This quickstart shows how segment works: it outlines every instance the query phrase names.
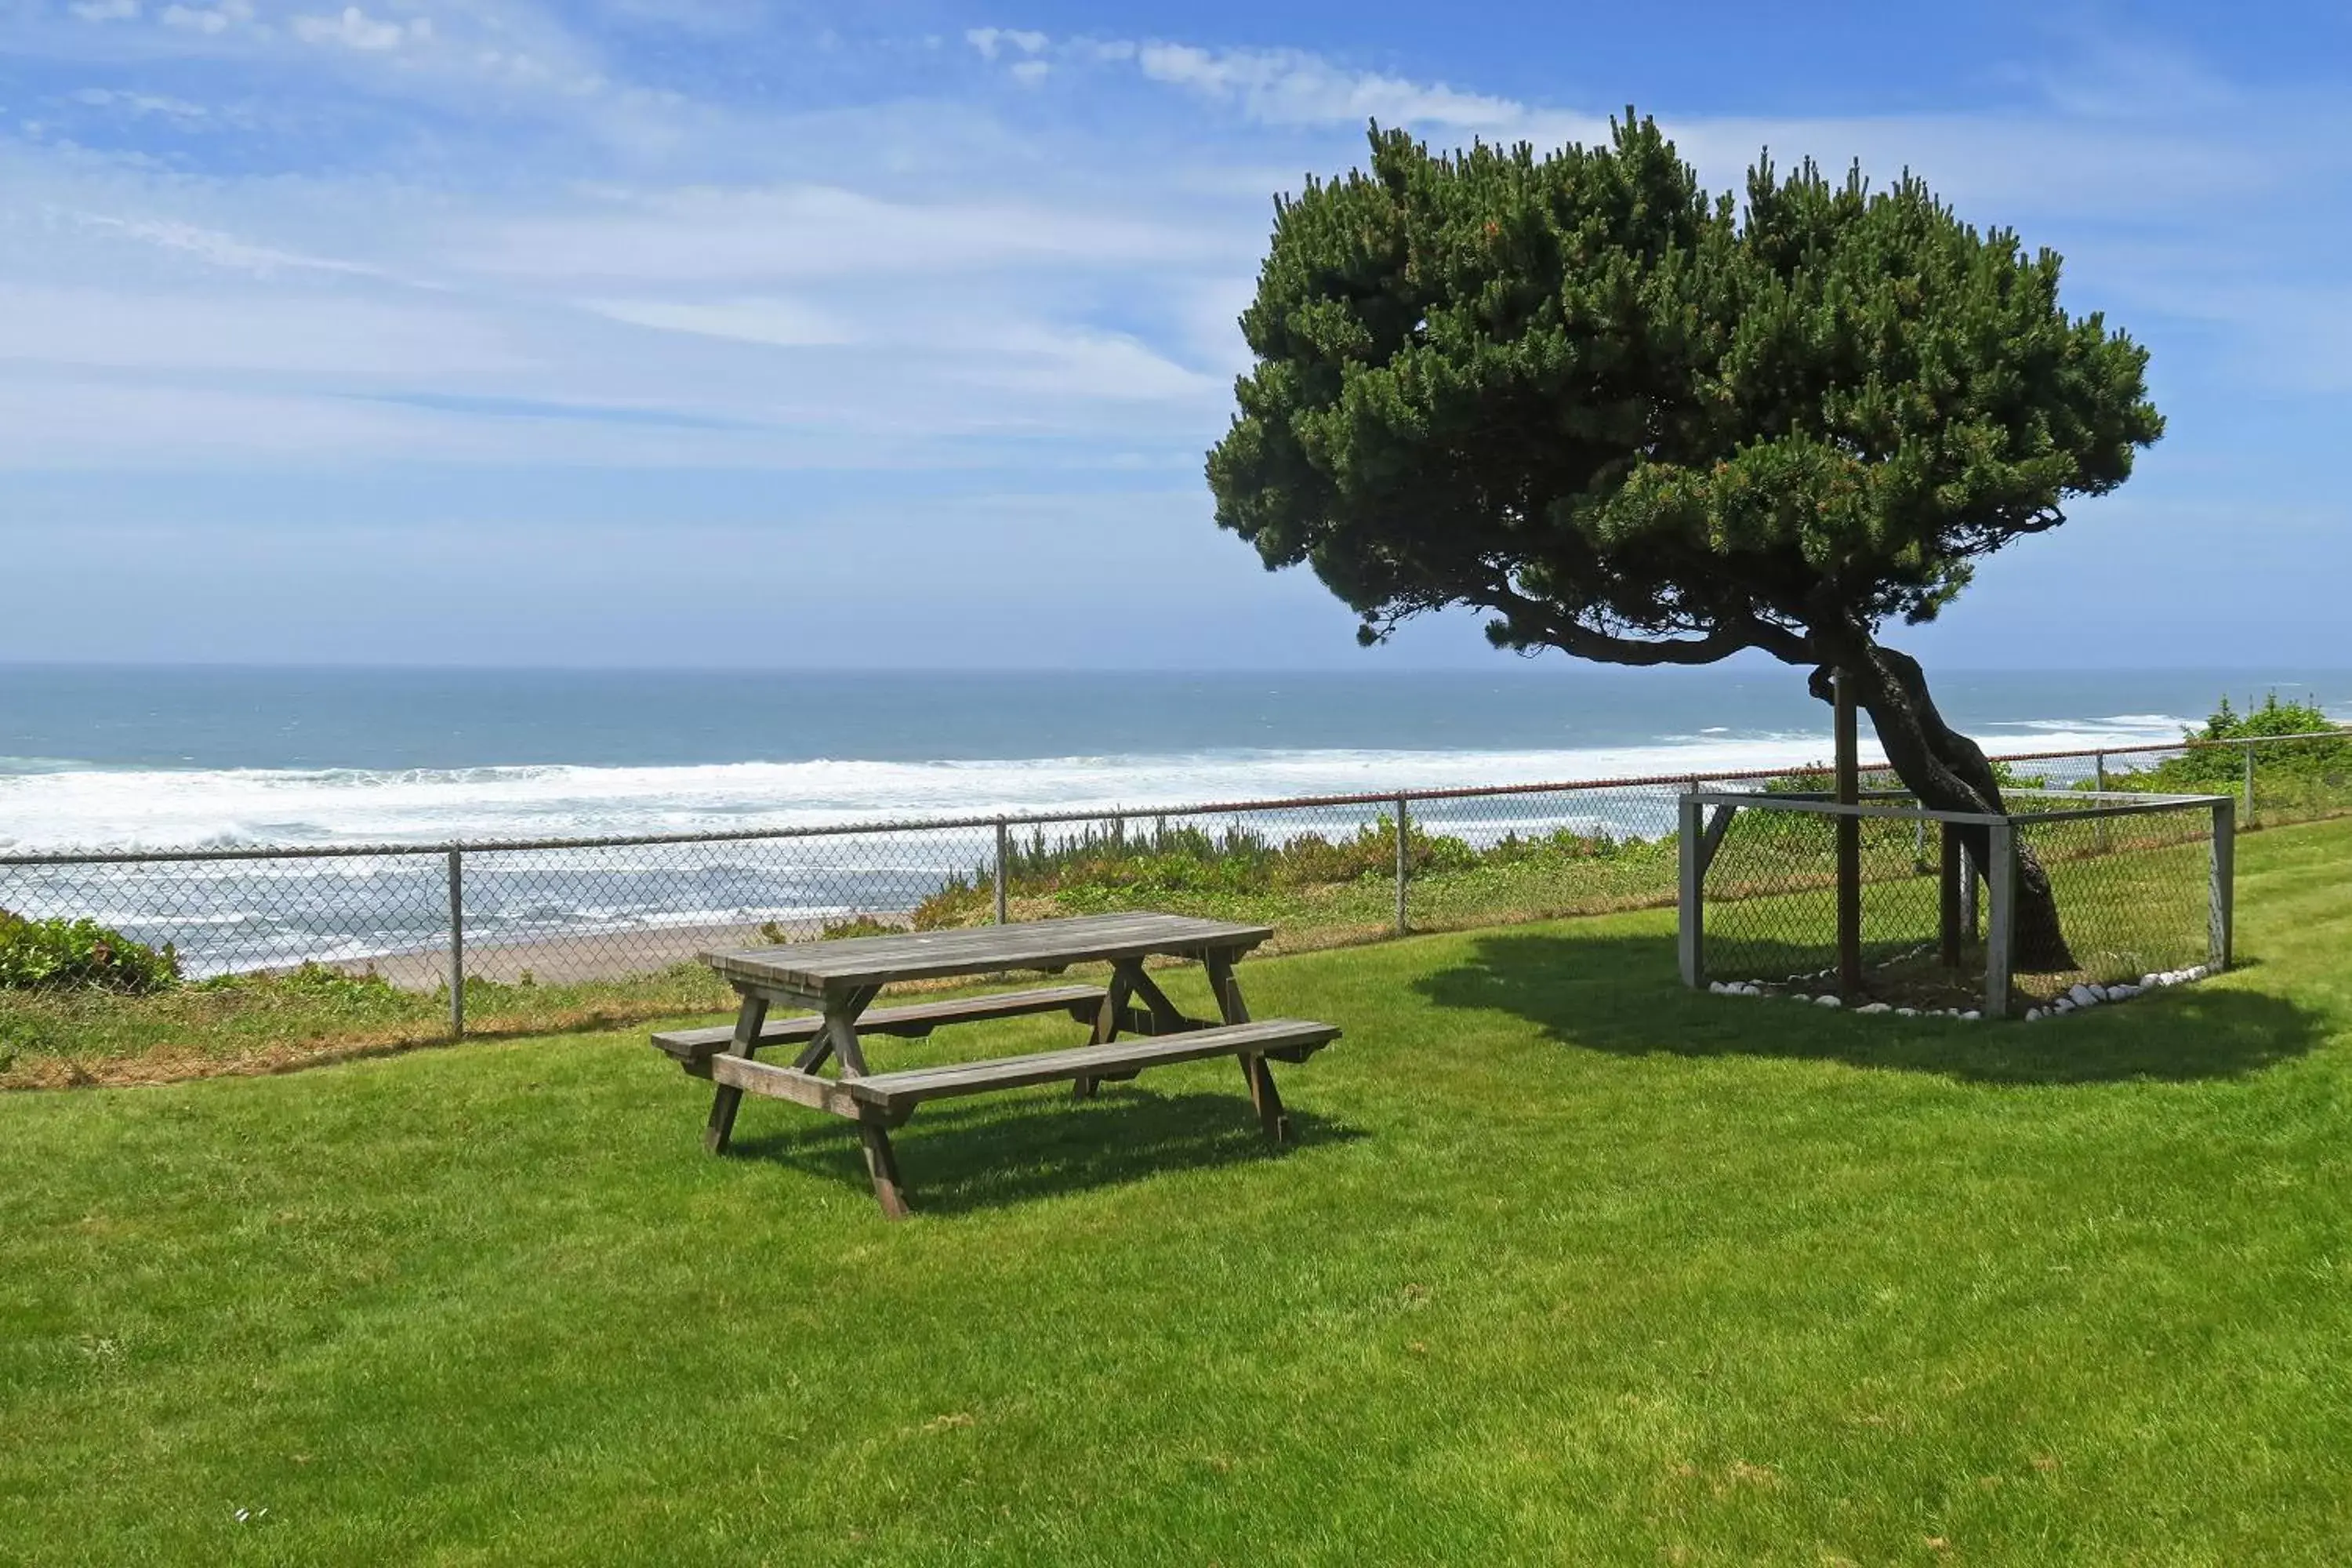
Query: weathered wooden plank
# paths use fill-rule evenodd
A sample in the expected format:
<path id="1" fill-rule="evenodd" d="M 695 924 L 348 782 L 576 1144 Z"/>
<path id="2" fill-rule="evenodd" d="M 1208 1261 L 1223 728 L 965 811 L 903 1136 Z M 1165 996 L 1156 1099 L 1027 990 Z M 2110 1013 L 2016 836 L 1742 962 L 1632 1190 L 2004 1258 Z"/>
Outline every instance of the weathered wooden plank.
<path id="1" fill-rule="evenodd" d="M 869 1010 L 857 1020 L 860 1034 L 919 1038 L 944 1026 L 1063 1011 L 1070 1012 L 1081 1022 L 1090 1022 L 1108 994 L 1104 986 L 1067 985 Z M 656 1047 L 692 1069 L 729 1046 L 735 1031 L 732 1025 L 661 1032 L 651 1037 Z M 768 1020 L 758 1034 L 759 1047 L 808 1044 L 823 1031 L 823 1015 L 812 1014 Z"/>
<path id="2" fill-rule="evenodd" d="M 1234 954 L 1248 951 L 1272 937 L 1272 929 L 1154 912 L 1083 917 L 942 931 L 908 933 L 709 953 L 705 961 L 730 982 L 784 991 L 829 994 L 852 986 L 1011 970 L 1062 968 L 1076 963 L 1170 955 Z"/>
<path id="3" fill-rule="evenodd" d="M 867 1115 L 866 1108 L 850 1095 L 846 1083 L 799 1069 L 723 1054 L 710 1060 L 710 1074 L 716 1081 L 733 1089 L 791 1101 L 854 1120 Z"/>
<path id="4" fill-rule="evenodd" d="M 1171 1036 L 1118 1041 L 1028 1056 L 875 1075 L 840 1085 L 859 1102 L 895 1116 L 929 1100 L 1087 1078 L 1104 1078 L 1217 1056 L 1296 1052 L 1302 1056 L 1330 1043 L 1340 1036 L 1338 1026 L 1303 1020 L 1275 1019 L 1248 1024 L 1190 1030 Z"/>

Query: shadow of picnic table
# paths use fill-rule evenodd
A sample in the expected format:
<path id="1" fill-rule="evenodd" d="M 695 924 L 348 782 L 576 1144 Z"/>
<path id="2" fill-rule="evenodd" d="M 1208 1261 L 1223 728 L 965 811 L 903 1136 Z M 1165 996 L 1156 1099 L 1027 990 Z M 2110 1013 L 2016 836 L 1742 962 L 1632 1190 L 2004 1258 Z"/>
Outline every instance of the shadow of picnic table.
<path id="1" fill-rule="evenodd" d="M 1164 1094 L 1144 1086 L 1106 1084 L 1094 1100 L 1074 1101 L 1066 1089 L 1024 1092 L 927 1109 L 894 1133 L 915 1213 L 942 1216 L 1128 1183 L 1171 1171 L 1283 1160 L 1297 1151 L 1365 1137 L 1364 1131 L 1293 1106 L 1288 1108 L 1290 1140 L 1278 1146 L 1267 1142 L 1237 1080 L 1233 1093 L 1193 1091 Z M 733 1140 L 730 1156 L 770 1159 L 834 1181 L 864 1197 L 871 1189 L 856 1129 L 843 1122 L 807 1123 L 797 1120 Z"/>
<path id="2" fill-rule="evenodd" d="M 2115 1006 L 2037 1023 L 1864 1016 L 1769 998 L 1727 997 L 1680 986 L 1673 937 L 1571 938 L 1530 932 L 1486 935 L 1475 941 L 1469 962 L 1426 976 L 1415 987 L 1437 1007 L 1500 1011 L 1538 1025 L 1555 1040 L 1587 1049 L 1624 1055 L 1746 1056 L 1836 1061 L 1856 1066 L 1939 1074 L 1964 1081 L 2015 1085 L 2077 1085 L 2136 1080 L 2186 1081 L 2242 1077 L 2307 1053 L 2326 1037 L 2324 1018 L 2278 995 L 2227 985 L 2186 986 Z"/>

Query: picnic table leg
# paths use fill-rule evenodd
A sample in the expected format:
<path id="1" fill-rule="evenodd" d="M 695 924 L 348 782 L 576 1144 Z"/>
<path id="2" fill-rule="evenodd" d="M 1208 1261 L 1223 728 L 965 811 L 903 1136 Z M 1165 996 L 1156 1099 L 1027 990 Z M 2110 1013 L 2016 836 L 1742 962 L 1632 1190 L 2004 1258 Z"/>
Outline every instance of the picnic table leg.
<path id="1" fill-rule="evenodd" d="M 1131 986 L 1122 969 L 1116 969 L 1103 1002 L 1099 1005 L 1090 1043 L 1098 1045 L 1110 1043 L 1117 1038 L 1125 1007 L 1131 994 Z M 1073 1098 L 1080 1100 L 1093 1099 L 1097 1091 L 1097 1080 L 1089 1077 L 1080 1077 L 1073 1080 Z"/>
<path id="2" fill-rule="evenodd" d="M 743 1090 L 730 1085 L 717 1086 L 705 1132 L 706 1150 L 715 1155 L 726 1152 Z M 728 1048 L 729 1054 L 749 1058 L 754 1055 L 770 1005 L 764 997 L 747 992 L 742 996 L 733 1035 Z"/>
<path id="3" fill-rule="evenodd" d="M 876 1196 L 887 1218 L 895 1220 L 906 1218 L 909 1210 L 905 1199 L 893 1149 L 884 1128 L 876 1123 L 861 1121 L 859 1127 L 867 1168 Z"/>
<path id="4" fill-rule="evenodd" d="M 1289 1131 L 1286 1114 L 1265 1058 L 1260 1054 L 1243 1054 L 1238 1059 L 1253 1102 L 1267 1137 L 1277 1143 L 1288 1142 Z M 1250 1022 L 1248 1010 L 1234 972 L 1233 959 L 1227 954 L 1210 954 L 1204 963 L 1223 1021 L 1229 1026 Z"/>
<path id="5" fill-rule="evenodd" d="M 845 1079 L 863 1077 L 867 1071 L 856 1027 L 856 1021 L 878 993 L 880 987 L 861 987 L 827 1000 L 824 1010 L 824 1025 L 803 1057 L 814 1067 L 828 1051 L 837 1058 L 839 1077 Z M 876 1196 L 887 1219 L 903 1219 L 909 1212 L 894 1152 L 884 1126 L 860 1119 L 858 1125 L 866 1166 Z"/>

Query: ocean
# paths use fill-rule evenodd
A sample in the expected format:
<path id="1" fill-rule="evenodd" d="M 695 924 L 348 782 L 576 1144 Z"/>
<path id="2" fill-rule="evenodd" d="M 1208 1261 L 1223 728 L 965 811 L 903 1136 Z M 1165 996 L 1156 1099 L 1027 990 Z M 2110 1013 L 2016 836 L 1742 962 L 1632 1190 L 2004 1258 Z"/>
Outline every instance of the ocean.
<path id="1" fill-rule="evenodd" d="M 1189 802 L 1771 767 L 1825 756 L 1829 715 L 1785 667 L 1633 670 L 1497 658 L 1492 669 L 1238 674 L 1053 672 L 566 671 L 17 667 L 0 668 L 0 847 L 11 851 L 369 843 L 670 833 L 1024 811 L 1131 811 Z M 2156 669 L 2142 672 L 1931 671 L 1946 716 L 1995 750 L 2057 750 L 2174 740 L 2225 694 L 2242 701 L 2275 689 L 2352 717 L 2352 672 Z"/>

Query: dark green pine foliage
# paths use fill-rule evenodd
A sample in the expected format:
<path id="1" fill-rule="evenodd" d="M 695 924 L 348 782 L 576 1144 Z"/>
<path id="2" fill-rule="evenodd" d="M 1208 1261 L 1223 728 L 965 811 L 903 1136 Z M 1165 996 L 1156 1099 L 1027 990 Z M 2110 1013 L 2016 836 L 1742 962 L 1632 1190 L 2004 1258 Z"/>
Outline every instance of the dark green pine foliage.
<path id="1" fill-rule="evenodd" d="M 1889 618 L 1930 619 L 1967 580 L 1974 558 L 2063 521 L 2062 500 L 2114 489 L 2163 425 L 2144 392 L 2145 351 L 2094 316 L 2070 320 L 2058 301 L 2059 258 L 1962 224 L 1915 178 L 1873 194 L 1857 171 L 1834 184 L 1809 163 L 1779 179 L 1768 160 L 1750 173 L 1746 208 L 1707 193 L 1655 125 L 1628 114 L 1609 144 L 1538 156 L 1526 144 L 1436 156 L 1399 132 L 1373 132 L 1371 166 L 1283 201 L 1255 299 L 1241 321 L 1257 365 L 1238 385 L 1239 414 L 1207 463 L 1220 522 L 1254 542 L 1271 567 L 1306 563 L 1380 635 L 1406 615 L 1453 604 L 1490 609 L 1496 641 L 1637 662 L 1696 662 L 1751 645 L 1808 659 L 1793 640 L 1824 617 L 1869 630 Z M 1639 646 L 1669 637 L 1700 639 L 1684 651 Z"/>

